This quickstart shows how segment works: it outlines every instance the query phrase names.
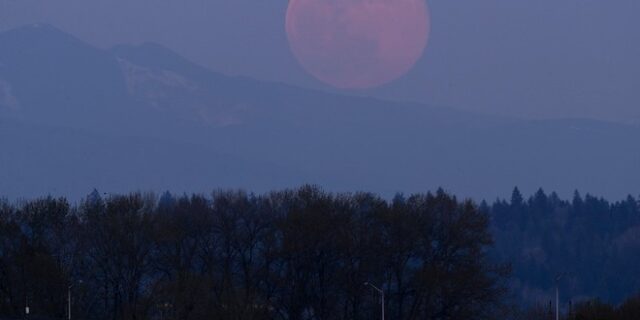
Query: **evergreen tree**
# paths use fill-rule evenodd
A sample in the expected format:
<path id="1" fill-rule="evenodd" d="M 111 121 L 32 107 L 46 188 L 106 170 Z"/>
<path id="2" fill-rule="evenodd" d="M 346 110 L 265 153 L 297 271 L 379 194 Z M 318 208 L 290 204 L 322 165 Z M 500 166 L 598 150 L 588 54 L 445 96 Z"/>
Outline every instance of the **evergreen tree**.
<path id="1" fill-rule="evenodd" d="M 518 188 L 519 187 L 514 187 L 513 191 L 512 192 L 511 199 L 510 203 L 511 207 L 516 209 L 521 208 L 524 202 L 524 199 L 521 193 Z"/>

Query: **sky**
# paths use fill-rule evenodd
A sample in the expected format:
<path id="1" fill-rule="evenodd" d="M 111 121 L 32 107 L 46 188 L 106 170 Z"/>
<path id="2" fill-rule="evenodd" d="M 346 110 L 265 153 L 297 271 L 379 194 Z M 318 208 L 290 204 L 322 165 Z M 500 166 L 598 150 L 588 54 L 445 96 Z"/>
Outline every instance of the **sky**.
<path id="1" fill-rule="evenodd" d="M 640 2 L 636 0 L 487 0 L 427 1 L 432 18 L 431 32 L 427 49 L 410 72 L 396 81 L 375 89 L 342 91 L 323 84 L 304 71 L 290 52 L 284 25 L 288 1 L 282 0 L 0 0 L 0 31 L 32 23 L 49 23 L 91 44 L 105 48 L 124 43 L 157 42 L 210 69 L 232 75 L 243 75 L 262 80 L 281 82 L 309 88 L 390 99 L 422 102 L 433 105 L 526 118 L 591 118 L 611 121 L 640 123 L 640 42 Z"/>

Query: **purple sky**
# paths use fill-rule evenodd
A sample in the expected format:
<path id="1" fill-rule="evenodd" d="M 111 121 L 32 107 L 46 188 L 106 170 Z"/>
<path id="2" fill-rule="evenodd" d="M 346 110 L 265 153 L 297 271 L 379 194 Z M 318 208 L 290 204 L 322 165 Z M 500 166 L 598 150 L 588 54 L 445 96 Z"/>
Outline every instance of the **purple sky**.
<path id="1" fill-rule="evenodd" d="M 405 100 L 411 100 L 483 112 L 513 115 L 523 117 L 584 117 L 640 123 L 640 18 L 640 0 L 460 0 L 456 1 L 432 0 L 429 4 L 432 17 L 432 31 L 429 44 L 424 56 L 409 74 L 397 81 L 378 89 L 351 93 Z M 276 81 L 333 91 L 304 72 L 290 53 L 284 31 L 284 20 L 287 0 L 0 0 L 0 30 L 37 22 L 47 22 L 99 47 L 109 47 L 115 44 L 151 41 L 165 45 L 192 60 L 220 72 L 245 75 L 264 80 Z"/>

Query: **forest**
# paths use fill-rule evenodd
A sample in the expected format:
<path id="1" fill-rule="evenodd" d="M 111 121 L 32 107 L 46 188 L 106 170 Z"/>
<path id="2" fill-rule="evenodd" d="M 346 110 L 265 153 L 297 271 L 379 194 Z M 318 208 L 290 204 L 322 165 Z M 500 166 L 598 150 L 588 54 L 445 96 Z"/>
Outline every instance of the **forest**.
<path id="1" fill-rule="evenodd" d="M 491 227 L 495 242 L 493 254 L 496 259 L 507 261 L 513 266 L 512 290 L 524 300 L 533 303 L 551 299 L 556 285 L 555 278 L 559 276 L 560 300 L 566 307 L 571 300 L 597 297 L 617 305 L 640 290 L 640 277 L 635 276 L 640 268 L 640 205 L 636 198 L 629 196 L 622 201 L 612 202 L 588 194 L 582 197 L 577 190 L 570 201 L 560 199 L 556 193 L 546 194 L 541 188 L 526 200 L 516 187 L 509 201 L 497 200 L 489 207 L 485 202 L 480 205 L 490 211 L 492 219 Z"/>
<path id="2" fill-rule="evenodd" d="M 383 292 L 386 319 L 553 319 L 552 292 L 556 285 L 560 287 L 562 319 L 640 319 L 639 281 L 634 276 L 640 268 L 640 217 L 638 201 L 632 197 L 615 203 L 577 193 L 572 201 L 560 200 L 556 194 L 546 195 L 542 189 L 526 200 L 516 188 L 510 201 L 499 199 L 492 203 L 461 200 L 442 190 L 387 199 L 371 193 L 329 193 L 314 185 L 259 194 L 236 190 L 219 190 L 207 195 L 182 195 L 142 193 L 115 195 L 94 191 L 78 204 L 52 197 L 12 202 L 0 199 L 0 319 L 288 319 L 379 319 Z"/>

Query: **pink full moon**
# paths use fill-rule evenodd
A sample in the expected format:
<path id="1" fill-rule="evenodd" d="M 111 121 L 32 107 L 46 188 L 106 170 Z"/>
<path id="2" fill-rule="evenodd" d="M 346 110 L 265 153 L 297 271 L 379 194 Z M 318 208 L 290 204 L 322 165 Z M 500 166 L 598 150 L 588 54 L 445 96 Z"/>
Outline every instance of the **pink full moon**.
<path id="1" fill-rule="evenodd" d="M 352 89 L 360 89 L 376 87 L 392 81 L 407 73 L 421 56 L 427 43 L 430 29 L 430 18 L 425 0 L 290 0 L 286 16 L 285 28 L 291 49 L 295 57 L 305 70 L 321 81 L 339 88 Z"/>

